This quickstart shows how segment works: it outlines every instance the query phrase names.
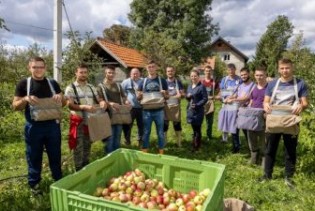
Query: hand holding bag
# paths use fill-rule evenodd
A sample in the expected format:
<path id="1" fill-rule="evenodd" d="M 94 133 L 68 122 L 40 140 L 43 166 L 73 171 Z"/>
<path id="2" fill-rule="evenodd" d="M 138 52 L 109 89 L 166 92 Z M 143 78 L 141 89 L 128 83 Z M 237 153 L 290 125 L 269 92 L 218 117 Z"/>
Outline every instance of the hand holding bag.
<path id="1" fill-rule="evenodd" d="M 123 102 L 121 95 L 121 90 L 119 85 L 117 84 L 120 96 L 121 103 L 122 105 L 118 105 L 117 108 L 113 109 L 115 108 L 110 107 L 110 113 L 111 123 L 112 125 L 121 124 L 131 124 L 132 120 L 131 115 L 131 110 L 133 108 L 129 105 L 123 105 Z M 108 102 L 108 99 L 103 84 L 98 85 L 101 87 L 104 97 L 105 101 Z"/>
<path id="2" fill-rule="evenodd" d="M 269 133 L 281 133 L 294 135 L 298 135 L 299 131 L 299 125 L 298 123 L 303 119 L 299 116 L 294 114 L 292 114 L 292 106 L 288 105 L 273 105 L 271 106 L 272 112 L 269 114 L 267 114 L 266 119 L 266 132 Z M 294 78 L 294 83 L 295 97 L 296 101 L 295 101 L 294 105 L 297 105 L 299 100 L 298 95 L 297 85 L 296 78 Z M 280 79 L 278 79 L 278 80 L 273 91 L 272 98 L 271 96 L 270 105 L 273 100 L 275 96 L 275 93 L 279 85 L 280 81 Z"/>

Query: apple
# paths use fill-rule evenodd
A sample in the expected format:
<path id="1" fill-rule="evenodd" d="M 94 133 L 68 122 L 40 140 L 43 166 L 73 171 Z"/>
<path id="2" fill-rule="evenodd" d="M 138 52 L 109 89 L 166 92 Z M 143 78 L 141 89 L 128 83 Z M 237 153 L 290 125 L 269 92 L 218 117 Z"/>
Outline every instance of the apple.
<path id="1" fill-rule="evenodd" d="M 202 205 L 197 205 L 195 208 L 196 211 L 201 211 L 202 209 Z"/>
<path id="2" fill-rule="evenodd" d="M 151 190 L 150 195 L 156 197 L 160 194 L 158 192 L 156 189 L 152 189 L 154 190 Z"/>
<path id="3" fill-rule="evenodd" d="M 163 195 L 164 193 L 164 188 L 162 187 L 158 187 L 157 190 L 159 195 Z"/>
<path id="4" fill-rule="evenodd" d="M 148 194 L 144 193 L 140 198 L 142 202 L 148 202 L 150 197 L 149 196 Z"/>
<path id="5" fill-rule="evenodd" d="M 181 207 L 179 206 L 184 205 L 184 202 L 182 198 L 180 198 L 176 199 L 176 202 L 175 202 L 178 207 Z"/>
<path id="6" fill-rule="evenodd" d="M 199 194 L 205 196 L 206 199 L 208 196 L 211 192 L 212 191 L 208 188 L 205 189 Z"/>
<path id="7" fill-rule="evenodd" d="M 132 198 L 132 202 L 136 205 L 140 203 L 141 201 L 141 200 L 139 196 L 135 196 Z"/>
<path id="8" fill-rule="evenodd" d="M 192 199 L 198 194 L 196 190 L 191 190 L 189 193 L 189 194 Z"/>
<path id="9" fill-rule="evenodd" d="M 117 190 L 118 188 L 118 184 L 117 183 L 113 183 L 109 186 L 109 190 L 112 192 Z"/>
<path id="10" fill-rule="evenodd" d="M 95 193 L 94 191 L 94 196 L 98 197 L 102 196 L 103 188 L 99 187 L 97 187 Z"/>
<path id="11" fill-rule="evenodd" d="M 153 201 L 149 201 L 147 204 L 147 208 L 150 210 L 151 209 L 156 209 L 157 205 L 157 203 Z"/>
<path id="12" fill-rule="evenodd" d="M 136 176 L 135 178 L 134 176 L 134 180 L 135 184 L 139 184 L 137 183 L 141 182 L 142 178 L 140 176 Z"/>
<path id="13" fill-rule="evenodd" d="M 163 204 L 163 196 L 159 195 L 156 197 L 156 200 L 157 204 Z"/>
<path id="14" fill-rule="evenodd" d="M 140 176 L 144 174 L 139 170 L 139 169 L 135 169 L 134 172 L 137 176 Z"/>
<path id="15" fill-rule="evenodd" d="M 186 211 L 186 209 L 185 205 L 182 205 L 178 207 L 178 211 Z"/>
<path id="16" fill-rule="evenodd" d="M 197 195 L 198 196 L 195 196 L 193 200 L 196 205 L 201 205 L 203 202 L 203 198 L 201 196 Z"/>
<path id="17" fill-rule="evenodd" d="M 119 183 L 118 188 L 118 190 L 122 190 L 123 191 L 127 189 L 127 185 L 123 182 L 121 183 Z"/>
<path id="18" fill-rule="evenodd" d="M 186 211 L 194 211 L 196 206 L 194 203 L 195 202 L 189 201 L 186 205 Z"/>
<path id="19" fill-rule="evenodd" d="M 147 203 L 145 202 L 141 202 L 137 205 L 142 208 L 147 208 Z"/>
<path id="20" fill-rule="evenodd" d="M 120 194 L 119 197 L 120 202 L 124 203 L 128 201 L 128 196 L 127 198 L 126 194 Z"/>
<path id="21" fill-rule="evenodd" d="M 163 203 L 166 207 L 170 202 L 170 197 L 168 196 L 163 196 Z"/>
<path id="22" fill-rule="evenodd" d="M 134 196 L 139 196 L 140 197 L 143 193 L 144 192 L 140 189 L 136 189 L 134 192 Z"/>
<path id="23" fill-rule="evenodd" d="M 143 190 L 145 189 L 145 183 L 141 182 L 140 181 L 137 185 L 137 188 Z"/>
<path id="24" fill-rule="evenodd" d="M 165 209 L 165 205 L 163 204 L 158 204 L 158 208 L 161 210 L 164 210 Z"/>
<path id="25" fill-rule="evenodd" d="M 167 207 L 166 209 L 169 211 L 177 211 L 178 209 L 177 205 L 174 203 L 170 203 Z"/>
<path id="26" fill-rule="evenodd" d="M 189 194 L 183 194 L 182 197 L 184 204 L 185 204 L 190 201 L 191 198 L 190 198 Z"/>

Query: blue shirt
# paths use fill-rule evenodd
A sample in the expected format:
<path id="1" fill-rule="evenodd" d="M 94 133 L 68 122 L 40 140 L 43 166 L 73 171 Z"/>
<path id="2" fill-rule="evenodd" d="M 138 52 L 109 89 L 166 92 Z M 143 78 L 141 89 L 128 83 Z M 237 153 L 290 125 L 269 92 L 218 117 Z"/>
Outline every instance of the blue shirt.
<path id="1" fill-rule="evenodd" d="M 142 107 L 140 103 L 137 98 L 136 94 L 136 90 L 138 90 L 139 85 L 143 80 L 143 78 L 140 78 L 140 79 L 136 81 L 131 79 L 132 78 L 128 78 L 123 81 L 121 85 L 126 95 L 128 100 L 131 104 L 133 108 L 140 108 Z"/>
<path id="2" fill-rule="evenodd" d="M 160 92 L 162 90 L 168 90 L 168 85 L 165 79 L 160 77 L 161 81 L 162 88 L 161 86 L 160 88 L 159 76 L 153 79 L 148 78 L 148 77 L 144 79 L 140 83 L 138 89 L 139 91 L 148 92 Z M 144 83 L 145 81 L 145 87 L 143 87 Z"/>
<path id="3" fill-rule="evenodd" d="M 279 105 L 293 105 L 296 100 L 294 86 L 294 80 L 292 80 L 288 82 L 279 82 L 279 85 L 276 91 L 272 104 Z M 305 97 L 308 95 L 308 90 L 306 85 L 304 81 L 300 79 L 296 79 L 297 81 L 298 98 Z M 265 95 L 271 97 L 275 87 L 278 80 L 279 79 L 276 79 L 268 83 L 268 85 L 266 89 Z"/>
<path id="4" fill-rule="evenodd" d="M 235 75 L 234 78 L 232 78 L 228 76 L 225 77 L 221 80 L 220 85 L 221 95 L 224 100 L 227 97 L 232 95 L 235 91 L 239 85 L 239 84 L 243 83 L 241 82 L 241 78 L 239 76 Z M 229 92 L 224 92 L 227 91 Z"/>

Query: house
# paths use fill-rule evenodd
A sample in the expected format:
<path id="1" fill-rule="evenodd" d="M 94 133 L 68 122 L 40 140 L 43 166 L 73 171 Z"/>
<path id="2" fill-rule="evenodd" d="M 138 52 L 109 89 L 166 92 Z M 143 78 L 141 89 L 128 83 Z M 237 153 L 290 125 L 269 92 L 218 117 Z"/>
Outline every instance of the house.
<path id="1" fill-rule="evenodd" d="M 210 52 L 211 51 L 213 55 L 216 54 L 220 56 L 222 60 L 223 61 L 227 64 L 232 63 L 234 63 L 236 67 L 236 74 L 238 74 L 240 73 L 240 69 L 244 67 L 249 58 L 240 51 L 235 47 L 228 41 L 227 41 L 221 37 L 219 37 L 211 44 L 210 48 Z"/>
<path id="2" fill-rule="evenodd" d="M 90 47 L 90 51 L 95 54 L 100 58 L 102 58 L 104 66 L 108 65 L 112 65 L 116 67 L 116 75 L 115 80 L 119 82 L 127 78 L 130 70 L 135 67 L 140 69 L 140 70 L 144 68 L 147 60 L 145 56 L 138 51 L 134 49 L 128 48 L 112 42 L 103 38 L 98 37 Z"/>

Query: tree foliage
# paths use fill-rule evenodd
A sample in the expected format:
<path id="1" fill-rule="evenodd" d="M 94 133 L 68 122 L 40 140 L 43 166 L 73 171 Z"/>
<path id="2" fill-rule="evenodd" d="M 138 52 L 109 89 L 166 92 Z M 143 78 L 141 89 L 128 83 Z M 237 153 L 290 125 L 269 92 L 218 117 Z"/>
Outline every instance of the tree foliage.
<path id="1" fill-rule="evenodd" d="M 129 14 L 130 21 L 134 24 L 135 28 L 132 33 L 131 38 L 133 46 L 145 52 L 148 57 L 155 60 L 163 69 L 167 64 L 171 64 L 179 70 L 188 71 L 192 65 L 200 63 L 202 58 L 209 56 L 209 51 L 208 46 L 210 45 L 211 37 L 218 31 L 218 26 L 212 23 L 212 19 L 210 13 L 212 0 L 202 0 L 198 1 L 186 0 L 176 0 L 172 1 L 164 0 L 134 0 L 131 4 L 131 11 Z"/>
<path id="2" fill-rule="evenodd" d="M 90 75 L 89 73 L 90 80 L 94 80 L 95 75 L 97 71 L 101 68 L 102 64 L 100 59 L 96 55 L 92 54 L 89 48 L 95 39 L 92 38 L 92 32 L 86 32 L 83 37 L 78 31 L 72 32 L 68 31 L 66 35 L 70 41 L 70 42 L 67 46 L 63 52 L 63 63 L 62 67 L 63 81 L 68 81 L 74 79 L 74 70 L 80 63 L 84 62 L 89 65 Z"/>
<path id="3" fill-rule="evenodd" d="M 309 48 L 305 47 L 304 41 L 303 34 L 301 31 L 295 38 L 291 46 L 287 51 L 283 53 L 283 56 L 292 60 L 294 64 L 295 74 L 296 76 L 301 78 L 305 80 L 308 86 L 309 90 L 309 101 L 311 102 L 312 110 L 314 110 L 313 104 L 315 97 L 315 86 L 314 82 L 315 74 L 315 55 L 311 51 Z"/>
<path id="4" fill-rule="evenodd" d="M 277 62 L 279 58 L 281 58 L 282 53 L 286 50 L 289 38 L 292 36 L 294 26 L 292 24 L 286 16 L 280 14 L 272 23 L 267 26 L 267 30 L 262 36 L 257 44 L 256 48 L 256 52 L 254 57 L 253 64 L 255 66 L 266 66 L 268 71 L 269 75 L 274 76 L 276 72 Z"/>
<path id="5" fill-rule="evenodd" d="M 109 28 L 104 29 L 103 33 L 103 37 L 117 44 L 119 44 L 125 46 L 129 46 L 130 41 L 129 41 L 132 28 L 131 30 L 131 28 L 127 26 L 114 24 Z"/>

